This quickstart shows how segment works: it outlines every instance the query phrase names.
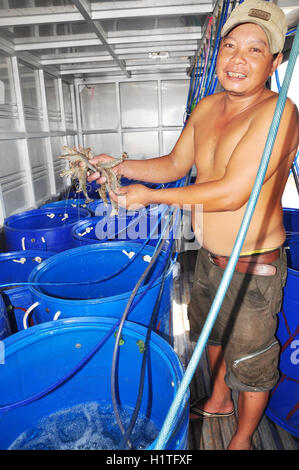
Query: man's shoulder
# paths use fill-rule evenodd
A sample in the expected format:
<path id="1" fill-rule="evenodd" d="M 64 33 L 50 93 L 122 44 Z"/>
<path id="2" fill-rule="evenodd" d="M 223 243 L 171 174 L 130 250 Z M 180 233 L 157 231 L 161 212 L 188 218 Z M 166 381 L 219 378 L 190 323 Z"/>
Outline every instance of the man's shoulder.
<path id="1" fill-rule="evenodd" d="M 197 118 L 201 115 L 203 115 L 207 112 L 211 112 L 209 111 L 218 104 L 222 98 L 222 96 L 221 98 L 222 93 L 216 93 L 203 98 L 200 100 L 194 109 L 191 115 L 192 116 L 193 114 L 193 118 Z"/>
<path id="2" fill-rule="evenodd" d="M 201 107 L 206 106 L 210 106 L 217 103 L 223 99 L 225 93 L 223 92 L 218 92 L 220 93 L 215 93 L 207 96 L 200 100 L 199 104 Z"/>
<path id="3" fill-rule="evenodd" d="M 268 95 L 259 103 L 255 107 L 253 111 L 253 116 L 258 121 L 262 119 L 267 120 L 267 119 L 272 120 L 275 109 L 277 105 L 279 95 L 275 92 L 271 92 L 269 91 Z M 286 119 L 292 115 L 298 118 L 298 110 L 296 104 L 289 98 L 287 98 L 285 103 L 283 112 L 282 119 Z"/>
<path id="4" fill-rule="evenodd" d="M 283 107 L 283 111 L 280 120 L 275 142 L 280 142 L 283 146 L 286 153 L 298 145 L 298 122 L 299 124 L 298 110 L 296 104 L 288 97 Z M 257 139 L 259 135 L 262 138 L 267 135 L 274 117 L 279 95 L 276 93 L 271 93 L 266 98 L 257 105 L 251 117 L 251 121 L 249 129 L 253 132 Z"/>
<path id="5" fill-rule="evenodd" d="M 268 91 L 269 94 L 268 95 L 264 101 L 260 104 L 267 106 L 265 107 L 273 107 L 273 105 L 276 106 L 279 96 L 280 95 L 276 92 L 272 91 Z M 297 107 L 295 103 L 289 98 L 287 98 L 285 103 L 285 107 L 290 109 L 294 108 L 293 109 L 297 110 Z"/>

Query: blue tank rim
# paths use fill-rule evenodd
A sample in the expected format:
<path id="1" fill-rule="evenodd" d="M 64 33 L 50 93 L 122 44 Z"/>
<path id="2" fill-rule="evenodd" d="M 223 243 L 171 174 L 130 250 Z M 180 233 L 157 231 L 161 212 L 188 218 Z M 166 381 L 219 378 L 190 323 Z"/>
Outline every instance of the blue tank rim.
<path id="1" fill-rule="evenodd" d="M 108 218 L 105 216 L 92 216 L 85 218 L 76 222 L 73 226 L 71 230 L 71 234 L 73 238 L 80 241 L 85 240 L 77 234 L 78 230 L 93 226 L 93 227 L 99 222 L 103 222 L 103 220 L 107 219 L 107 224 L 109 223 Z M 125 228 L 120 231 L 116 231 L 114 235 L 117 236 L 122 233 L 125 229 Z M 127 229 L 130 225 L 131 221 L 130 221 L 127 227 L 126 226 Z M 139 213 L 138 215 L 135 217 L 139 217 Z M 100 241 L 101 243 L 101 239 L 97 239 Z"/>
<path id="2" fill-rule="evenodd" d="M 76 222 L 72 229 L 71 233 L 72 237 L 78 240 L 82 241 L 82 238 L 77 234 L 77 230 L 82 229 L 86 227 L 94 226 L 98 222 L 103 221 L 103 219 L 107 221 L 107 225 L 112 218 L 106 214 L 102 216 L 92 215 L 82 220 Z M 144 216 L 149 217 L 153 214 L 159 214 L 159 209 L 163 210 L 166 205 L 160 204 L 156 204 L 152 207 L 146 208 L 146 207 L 136 211 L 127 211 L 124 213 L 122 218 L 124 219 L 128 216 L 133 218 L 128 224 L 127 228 L 133 223 L 135 216 L 136 218 Z M 115 235 L 116 237 L 125 230 L 123 229 L 115 231 Z M 113 217 L 118 218 L 119 216 L 118 214 Z M 94 203 L 90 203 L 91 205 Z"/>
<path id="3" fill-rule="evenodd" d="M 30 249 L 28 250 L 23 250 L 4 252 L 0 252 L 0 261 L 3 259 L 7 258 L 8 259 L 16 257 L 22 257 L 34 256 L 38 255 L 50 257 L 52 255 L 58 254 L 56 253 L 58 252 L 47 250 Z"/>
<path id="4" fill-rule="evenodd" d="M 10 225 L 15 220 L 24 218 L 32 216 L 32 217 L 37 216 L 42 214 L 40 213 L 45 213 L 49 212 L 50 213 L 57 212 L 61 213 L 61 208 L 52 207 L 48 208 L 42 209 L 44 208 L 30 210 L 14 214 L 10 216 L 4 220 L 3 228 L 12 231 L 19 232 L 21 231 L 25 233 L 32 232 L 39 232 L 52 231 L 63 230 L 67 226 L 69 227 L 73 225 L 79 221 L 77 220 L 73 221 L 62 226 L 51 227 L 45 228 L 44 227 L 32 229 L 33 228 L 17 228 Z M 85 218 L 90 216 L 90 210 L 83 208 L 78 207 L 74 208 L 67 208 L 66 213 L 70 212 L 71 213 L 75 213 L 75 215 L 83 216 Z M 78 213 L 79 210 L 82 214 Z"/>
<path id="5" fill-rule="evenodd" d="M 287 271 L 294 275 L 295 277 L 299 277 L 299 269 L 296 269 L 288 266 L 287 269 Z"/>
<path id="6" fill-rule="evenodd" d="M 113 249 L 113 251 L 117 251 L 117 247 L 121 244 L 126 249 L 135 248 L 137 252 L 141 248 L 141 244 L 137 242 L 129 242 L 125 240 L 123 241 L 116 241 L 110 242 L 89 244 L 63 251 L 43 261 L 32 270 L 28 279 L 28 282 L 38 282 L 35 277 L 44 267 L 44 266 L 59 263 L 59 259 L 64 259 L 67 254 L 71 254 L 78 251 L 82 252 L 97 250 Z M 101 305 L 102 303 L 115 302 L 121 300 L 128 299 L 128 295 L 129 291 L 116 295 L 93 299 L 65 299 L 44 293 L 36 286 L 29 285 L 29 290 L 37 297 L 46 298 L 48 302 L 57 303 L 58 301 L 63 305 L 73 303 L 77 306 L 84 305 Z M 150 245 L 145 245 L 139 255 L 145 256 L 143 255 L 153 254 L 155 247 Z M 137 297 L 147 289 L 148 285 L 142 285 L 135 296 Z M 174 260 L 172 261 L 166 275 L 166 279 L 168 279 L 172 272 L 173 268 Z M 152 289 L 157 286 L 161 281 L 163 274 L 163 272 L 150 288 Z M 145 265 L 145 270 L 147 265 Z"/>
<path id="7" fill-rule="evenodd" d="M 288 216 L 292 216 L 294 215 L 299 217 L 299 208 L 285 207 L 282 208 L 283 215 L 283 219 L 285 215 Z M 299 236 L 299 232 L 295 232 L 290 230 L 287 230 L 285 227 L 286 237 L 289 238 L 296 238 Z"/>
<path id="8" fill-rule="evenodd" d="M 299 216 L 299 208 L 287 207 L 282 207 L 284 213 L 285 212 L 297 212 Z"/>
<path id="9" fill-rule="evenodd" d="M 42 204 L 39 208 L 40 209 L 46 209 L 52 207 L 58 207 L 60 208 L 64 206 L 65 203 L 66 206 L 75 206 L 72 208 L 78 208 L 78 205 L 82 204 L 83 205 L 88 206 L 88 203 L 86 203 L 84 198 L 77 199 L 73 198 L 68 198 L 70 199 L 61 199 L 54 201 Z"/>
<path id="10" fill-rule="evenodd" d="M 71 231 L 71 235 L 74 240 L 76 240 L 84 242 L 84 238 L 78 234 L 78 230 L 82 230 L 86 228 L 93 227 L 99 222 L 102 221 L 105 216 L 92 216 L 91 214 L 91 216 L 84 219 L 76 222 L 72 227 Z M 89 240 L 94 240 L 94 243 L 99 243 L 103 242 L 107 240 L 106 238 L 102 240 L 101 239 L 85 237 Z"/>
<path id="11" fill-rule="evenodd" d="M 99 328 L 103 326 L 109 329 L 115 324 L 119 323 L 119 318 L 95 316 L 82 316 L 63 319 L 59 319 L 38 324 L 17 332 L 5 338 L 5 349 L 6 357 L 24 347 L 28 347 L 31 342 L 36 342 L 39 336 L 41 341 L 49 337 L 53 338 L 53 335 L 58 335 L 71 332 L 74 328 L 78 329 L 94 331 L 94 328 Z M 173 348 L 166 340 L 153 330 L 151 333 L 151 340 L 163 350 L 168 359 L 173 353 L 175 358 L 175 362 L 180 373 L 183 373 L 184 368 Z M 122 332 L 124 335 L 126 330 L 145 337 L 146 338 L 148 328 L 138 323 L 125 320 Z"/>

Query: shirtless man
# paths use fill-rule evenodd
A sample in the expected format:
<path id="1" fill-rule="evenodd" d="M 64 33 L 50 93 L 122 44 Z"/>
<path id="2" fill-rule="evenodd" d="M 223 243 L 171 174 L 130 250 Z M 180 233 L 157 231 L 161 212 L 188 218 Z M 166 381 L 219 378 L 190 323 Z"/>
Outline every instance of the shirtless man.
<path id="1" fill-rule="evenodd" d="M 203 204 L 203 247 L 199 251 L 188 315 L 189 315 L 191 337 L 197 338 L 201 330 L 232 250 L 256 176 L 277 101 L 277 94 L 267 89 L 264 84 L 281 62 L 286 26 L 283 12 L 274 4 L 260 0 L 246 0 L 233 11 L 222 31 L 222 39 L 217 60 L 217 75 L 224 91 L 202 99 L 191 115 L 177 143 L 169 155 L 143 161 L 124 161 L 115 171 L 128 178 L 161 183 L 177 180 L 185 176 L 195 162 L 197 170 L 196 184 L 185 187 L 164 189 L 152 189 L 139 184 L 122 188 L 119 203 L 129 208 L 157 203 L 180 206 Z M 208 351 L 214 386 L 210 397 L 197 401 L 191 409 L 191 419 L 230 416 L 233 412 L 232 390 L 238 390 L 238 427 L 227 449 L 250 449 L 252 437 L 265 409 L 270 391 L 278 380 L 279 346 L 275 337 L 276 315 L 280 309 L 286 273 L 285 256 L 282 247 L 286 237 L 282 219 L 281 198 L 298 145 L 298 114 L 295 104 L 287 100 L 266 175 L 237 266 L 208 342 Z M 93 161 L 111 159 L 106 155 L 98 155 Z M 103 182 L 96 173 L 88 179 Z M 194 232 L 198 234 L 198 227 L 194 226 Z M 112 193 L 110 198 L 118 200 Z"/>

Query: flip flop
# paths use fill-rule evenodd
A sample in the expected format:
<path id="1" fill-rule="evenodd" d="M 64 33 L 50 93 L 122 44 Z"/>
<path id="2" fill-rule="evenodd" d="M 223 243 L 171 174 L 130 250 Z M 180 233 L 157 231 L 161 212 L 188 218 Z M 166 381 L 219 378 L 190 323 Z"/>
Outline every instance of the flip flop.
<path id="1" fill-rule="evenodd" d="M 231 411 L 223 413 L 214 413 L 208 412 L 198 407 L 197 404 L 203 400 L 199 400 L 197 401 L 191 405 L 190 409 L 191 413 L 195 414 L 196 415 L 201 418 L 213 418 L 228 417 L 234 415 L 235 411 L 233 408 Z M 189 418 L 192 419 L 197 419 L 195 418 Z"/>

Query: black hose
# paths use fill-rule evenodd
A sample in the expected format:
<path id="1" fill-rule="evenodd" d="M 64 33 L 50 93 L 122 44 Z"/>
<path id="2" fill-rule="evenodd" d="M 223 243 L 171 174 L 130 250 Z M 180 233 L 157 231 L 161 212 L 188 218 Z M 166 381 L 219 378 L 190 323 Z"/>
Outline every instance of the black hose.
<path id="1" fill-rule="evenodd" d="M 144 272 L 138 281 L 133 290 L 121 320 L 117 333 L 116 337 L 115 344 L 112 361 L 111 376 L 111 386 L 112 402 L 115 415 L 118 424 L 122 434 L 126 433 L 122 424 L 118 409 L 116 397 L 116 384 L 115 380 L 116 372 L 116 367 L 118 355 L 119 346 L 119 342 L 121 335 L 123 326 L 129 312 L 129 309 L 134 298 L 139 288 L 161 251 L 167 239 L 164 239 L 158 248 L 154 256 Z M 131 445 L 129 441 L 128 443 L 131 448 Z"/>
<path id="2" fill-rule="evenodd" d="M 168 269 L 170 258 L 172 254 L 172 250 L 169 250 L 168 258 L 166 263 L 166 267 L 163 273 L 161 284 L 159 291 L 152 314 L 149 325 L 147 331 L 146 339 L 145 343 L 140 375 L 141 375 L 136 403 L 135 408 L 133 413 L 128 427 L 119 446 L 120 449 L 123 449 L 127 444 L 130 436 L 133 429 L 139 413 L 142 399 L 144 384 L 145 369 L 147 360 L 148 347 L 152 330 L 154 325 L 156 321 L 157 315 L 161 300 L 164 287 L 166 274 Z"/>
<path id="3" fill-rule="evenodd" d="M 120 323 L 117 333 L 115 343 L 113 354 L 112 362 L 111 375 L 111 395 L 113 407 L 117 423 L 123 435 L 125 434 L 125 430 L 122 423 L 119 412 L 117 403 L 116 394 L 116 368 L 118 356 L 119 347 L 119 343 L 121 336 L 122 330 L 130 308 L 132 302 L 135 297 L 137 292 L 145 278 L 155 262 L 163 248 L 167 240 L 166 237 L 160 244 L 156 250 L 154 255 L 146 269 L 138 281 L 133 290 L 122 317 Z M 128 444 L 129 448 L 133 448 L 131 443 L 128 439 Z M 172 218 L 175 216 L 172 212 Z"/>

